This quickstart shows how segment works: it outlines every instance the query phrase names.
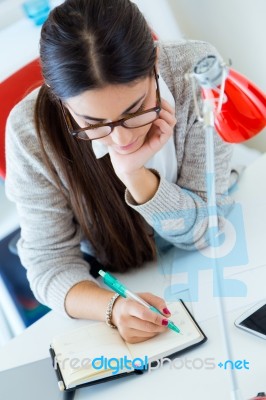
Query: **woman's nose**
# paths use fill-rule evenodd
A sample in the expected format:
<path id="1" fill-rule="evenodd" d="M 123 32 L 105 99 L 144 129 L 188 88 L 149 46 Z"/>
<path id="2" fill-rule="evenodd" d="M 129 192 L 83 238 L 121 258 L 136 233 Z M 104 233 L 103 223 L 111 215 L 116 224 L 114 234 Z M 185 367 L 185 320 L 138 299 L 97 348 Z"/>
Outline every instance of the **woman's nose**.
<path id="1" fill-rule="evenodd" d="M 120 146 L 126 146 L 132 142 L 133 141 L 132 134 L 129 129 L 126 128 L 122 126 L 116 126 L 113 130 L 111 134 L 112 139 L 114 143 Z"/>

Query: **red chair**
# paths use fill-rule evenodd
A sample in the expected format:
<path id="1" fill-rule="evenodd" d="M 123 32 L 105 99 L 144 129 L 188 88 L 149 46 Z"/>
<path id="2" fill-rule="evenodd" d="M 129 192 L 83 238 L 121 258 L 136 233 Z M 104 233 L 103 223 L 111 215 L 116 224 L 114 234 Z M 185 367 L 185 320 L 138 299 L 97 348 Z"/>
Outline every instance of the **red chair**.
<path id="1" fill-rule="evenodd" d="M 0 83 L 0 102 L 1 106 L 0 119 L 0 177 L 5 178 L 6 169 L 5 166 L 5 130 L 7 117 L 14 106 L 31 91 L 41 85 L 43 81 L 43 79 L 38 58 L 28 64 Z"/>
<path id="2" fill-rule="evenodd" d="M 18 320 L 26 327 L 30 325 L 49 311 L 48 308 L 38 303 L 30 289 L 25 270 L 21 265 L 17 252 L 16 247 L 17 240 L 20 235 L 20 230 L 18 229 L 0 241 L 0 251 L 1 255 L 0 264 L 0 278 L 3 280 L 8 291 L 10 300 L 14 305 L 19 315 Z M 38 58 L 28 64 L 0 83 L 0 179 L 5 179 L 6 170 L 5 155 L 5 130 L 7 118 L 13 107 L 31 91 L 39 86 L 43 83 L 43 79 Z"/>

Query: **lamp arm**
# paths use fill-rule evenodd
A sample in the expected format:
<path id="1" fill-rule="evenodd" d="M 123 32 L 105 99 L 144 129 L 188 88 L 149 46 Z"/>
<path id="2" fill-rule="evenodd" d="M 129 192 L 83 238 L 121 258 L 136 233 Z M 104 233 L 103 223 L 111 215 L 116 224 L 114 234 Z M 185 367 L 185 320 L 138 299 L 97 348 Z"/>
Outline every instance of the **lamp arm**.
<path id="1" fill-rule="evenodd" d="M 216 202 L 214 136 L 215 132 L 219 133 L 224 141 L 234 143 L 239 143 L 247 140 L 259 133 L 266 125 L 266 94 L 264 93 L 245 77 L 232 69 L 227 68 L 232 64 L 227 65 L 214 55 L 207 55 L 196 64 L 192 73 L 186 74 L 185 78 L 191 80 L 192 92 L 196 113 L 198 120 L 203 122 L 205 134 L 206 152 L 206 172 L 207 198 L 209 237 L 211 248 L 211 256 L 213 263 L 213 277 L 216 284 L 219 313 L 218 314 L 226 352 L 229 359 L 233 359 L 232 354 L 231 342 L 227 332 L 227 324 L 222 284 L 223 280 L 223 272 L 216 261 L 219 259 L 219 248 L 217 240 L 219 236 L 217 207 Z M 237 381 L 235 370 L 231 368 L 230 372 L 231 390 L 231 400 L 243 400 Z M 203 102 L 203 116 L 201 116 L 197 98 L 195 81 L 197 81 L 202 90 Z M 265 398 L 265 393 L 259 393 L 258 398 Z"/>
<path id="2" fill-rule="evenodd" d="M 223 272 L 216 261 L 219 259 L 219 246 L 217 246 L 217 241 L 219 238 L 219 234 L 217 208 L 216 199 L 215 174 L 214 136 L 216 133 L 214 127 L 215 116 L 214 111 L 214 101 L 205 99 L 203 102 L 203 117 L 205 134 L 206 156 L 206 174 L 207 196 L 208 220 L 210 246 L 211 250 L 211 258 L 213 262 L 213 277 L 217 290 L 217 298 L 218 316 L 227 359 L 234 359 L 231 343 L 228 333 L 228 324 L 226 315 L 222 284 L 223 280 Z M 243 398 L 237 382 L 237 377 L 234 369 L 230 369 L 231 400 L 243 400 Z"/>

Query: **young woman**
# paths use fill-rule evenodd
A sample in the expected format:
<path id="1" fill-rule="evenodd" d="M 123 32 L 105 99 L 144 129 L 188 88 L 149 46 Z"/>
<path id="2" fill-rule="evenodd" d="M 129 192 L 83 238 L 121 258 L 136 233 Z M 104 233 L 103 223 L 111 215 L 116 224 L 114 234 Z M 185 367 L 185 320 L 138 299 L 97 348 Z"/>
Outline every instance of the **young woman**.
<path id="1" fill-rule="evenodd" d="M 7 129 L 7 169 L 6 190 L 9 198 L 16 202 L 22 231 L 18 246 L 19 254 L 36 298 L 53 309 L 71 317 L 104 320 L 109 305 L 109 323 L 118 328 L 121 335 L 129 342 L 143 341 L 165 330 L 169 313 L 163 300 L 149 293 L 140 295 L 161 310 L 165 316 L 156 314 L 133 301 L 119 297 L 114 301 L 113 292 L 101 288 L 91 267 L 98 261 L 106 270 L 123 272 L 156 258 L 155 236 L 177 247 L 192 250 L 206 245 L 205 234 L 208 228 L 205 180 L 205 145 L 202 125 L 196 118 L 190 85 L 184 77 L 202 57 L 216 52 L 208 43 L 183 40 L 178 43 L 160 43 L 135 5 L 128 0 L 68 0 L 53 10 L 41 30 L 40 53 L 44 84 L 25 98 L 10 114 Z M 224 211 L 231 201 L 227 194 L 230 171 L 228 167 L 231 149 L 216 136 L 215 142 L 219 223 L 223 219 Z M 91 264 L 84 257 L 84 252 L 90 254 Z"/>

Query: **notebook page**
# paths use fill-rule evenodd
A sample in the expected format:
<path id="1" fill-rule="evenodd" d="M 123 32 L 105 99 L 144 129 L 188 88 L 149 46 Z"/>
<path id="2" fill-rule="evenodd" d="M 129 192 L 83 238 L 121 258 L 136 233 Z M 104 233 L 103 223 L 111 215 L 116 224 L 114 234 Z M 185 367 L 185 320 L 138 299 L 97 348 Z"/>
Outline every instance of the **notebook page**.
<path id="1" fill-rule="evenodd" d="M 52 346 L 55 352 L 57 361 L 66 384 L 68 386 L 78 381 L 100 373 L 104 370 L 98 370 L 92 367 L 91 362 L 93 359 L 102 357 L 109 359 L 113 357 L 119 358 L 126 356 L 131 360 L 131 356 L 129 351 L 118 331 L 110 328 L 103 323 L 97 323 L 86 326 L 56 337 L 53 339 Z M 98 360 L 97 365 L 102 361 Z"/>
<path id="2" fill-rule="evenodd" d="M 134 344 L 126 343 L 133 357 L 138 357 L 143 358 L 148 355 L 149 360 L 154 360 L 164 356 L 169 355 L 185 348 L 192 344 L 197 343 L 203 336 L 180 301 L 177 302 L 167 303 L 167 305 L 171 313 L 170 319 L 178 326 L 182 334 L 177 333 L 169 329 L 166 332 L 144 342 Z"/>

